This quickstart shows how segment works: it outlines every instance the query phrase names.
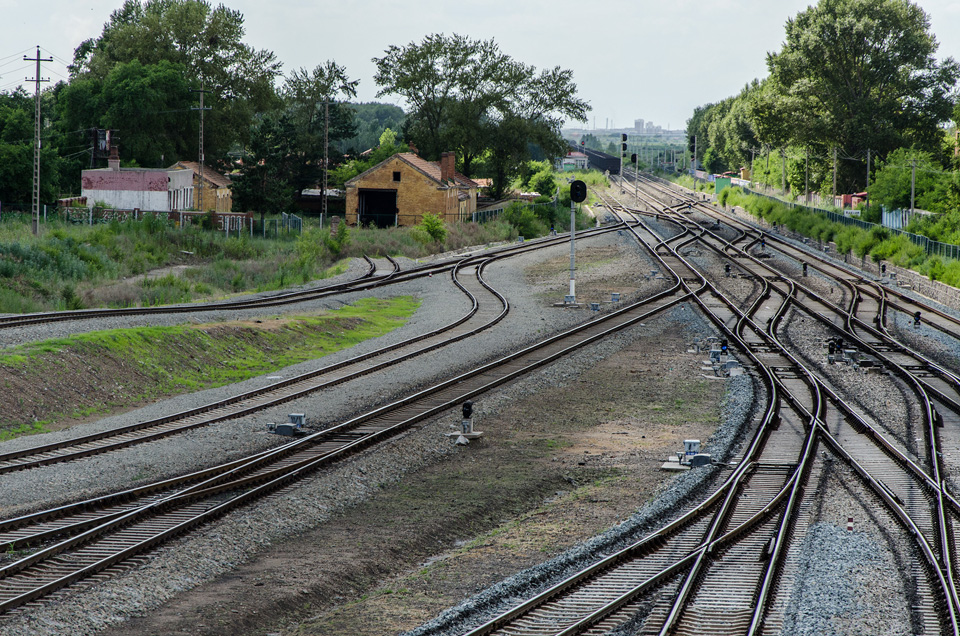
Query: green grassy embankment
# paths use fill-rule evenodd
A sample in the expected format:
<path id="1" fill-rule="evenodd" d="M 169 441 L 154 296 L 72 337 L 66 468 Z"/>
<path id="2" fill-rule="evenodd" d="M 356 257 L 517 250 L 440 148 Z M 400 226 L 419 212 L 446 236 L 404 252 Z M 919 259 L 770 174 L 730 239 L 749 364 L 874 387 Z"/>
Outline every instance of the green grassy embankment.
<path id="1" fill-rule="evenodd" d="M 404 324 L 420 305 L 417 299 L 407 296 L 388 300 L 364 299 L 338 310 L 311 315 L 283 315 L 251 322 L 233 322 L 101 331 L 25 345 L 0 351 L 0 380 L 4 390 L 0 396 L 0 439 L 63 428 L 95 415 L 101 416 L 171 395 L 225 385 L 324 356 L 387 333 Z"/>

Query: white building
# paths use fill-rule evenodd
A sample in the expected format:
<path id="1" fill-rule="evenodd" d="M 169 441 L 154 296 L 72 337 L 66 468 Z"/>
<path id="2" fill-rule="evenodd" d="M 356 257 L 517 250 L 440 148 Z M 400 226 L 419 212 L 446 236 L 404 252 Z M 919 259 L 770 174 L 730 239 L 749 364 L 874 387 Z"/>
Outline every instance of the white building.
<path id="1" fill-rule="evenodd" d="M 83 170 L 81 178 L 81 196 L 86 197 L 88 208 L 101 203 L 111 208 L 125 210 L 138 209 L 144 211 L 167 212 L 193 208 L 193 171 L 188 169 L 167 169 L 121 168 L 115 145 L 111 150 L 111 156 L 107 168 Z"/>

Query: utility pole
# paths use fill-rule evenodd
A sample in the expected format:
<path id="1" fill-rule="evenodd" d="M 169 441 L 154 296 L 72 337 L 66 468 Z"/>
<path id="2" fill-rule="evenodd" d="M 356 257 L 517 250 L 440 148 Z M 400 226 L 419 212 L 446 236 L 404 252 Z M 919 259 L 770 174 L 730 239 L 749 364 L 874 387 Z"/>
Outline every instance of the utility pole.
<path id="1" fill-rule="evenodd" d="M 912 167 L 911 182 L 911 214 L 913 214 L 915 207 L 915 180 L 917 164 L 917 160 L 913 159 L 911 162 Z"/>
<path id="2" fill-rule="evenodd" d="M 837 188 L 836 184 L 837 178 L 837 148 L 836 145 L 833 149 L 833 189 L 832 193 L 835 198 L 837 194 Z"/>
<path id="3" fill-rule="evenodd" d="M 329 161 L 328 155 L 329 145 L 328 141 L 329 123 L 329 96 L 325 96 L 324 100 L 325 114 L 324 139 L 324 159 L 323 180 L 322 185 L 323 189 L 321 217 L 321 228 L 327 216 L 328 201 L 327 196 Z"/>
<path id="4" fill-rule="evenodd" d="M 866 185 L 865 190 L 868 193 L 870 182 L 870 150 L 868 147 L 867 151 L 866 168 Z M 869 194 L 867 194 L 866 201 L 866 208 L 869 209 L 869 205 L 870 201 L 869 198 Z"/>
<path id="5" fill-rule="evenodd" d="M 213 92 L 204 88 L 204 80 L 201 78 L 201 89 L 190 91 L 200 93 L 200 104 L 199 108 L 191 107 L 191 110 L 200 110 L 199 143 L 199 188 L 196 208 L 203 213 L 204 169 L 205 156 L 204 153 L 204 111 L 212 109 L 204 106 L 204 94 Z"/>
<path id="6" fill-rule="evenodd" d="M 804 199 L 805 203 L 810 203 L 809 186 L 809 148 L 807 148 L 805 152 L 805 186 Z"/>
<path id="7" fill-rule="evenodd" d="M 785 151 L 782 147 L 780 150 L 782 161 L 782 195 L 785 196 L 786 194 L 786 155 Z"/>
<path id="8" fill-rule="evenodd" d="M 694 149 L 693 164 L 694 175 L 696 174 L 697 166 L 697 137 L 698 136 L 694 135 L 694 141 L 695 145 Z"/>
<path id="9" fill-rule="evenodd" d="M 52 58 L 41 58 L 39 44 L 36 51 L 36 58 L 23 57 L 24 61 L 36 61 L 36 77 L 32 80 L 24 78 L 28 81 L 34 81 L 36 85 L 35 96 L 35 124 L 34 167 L 32 201 L 32 229 L 34 236 L 39 234 L 39 215 L 40 161 L 41 139 L 40 96 L 40 84 L 50 80 L 41 78 L 41 62 L 53 62 Z"/>

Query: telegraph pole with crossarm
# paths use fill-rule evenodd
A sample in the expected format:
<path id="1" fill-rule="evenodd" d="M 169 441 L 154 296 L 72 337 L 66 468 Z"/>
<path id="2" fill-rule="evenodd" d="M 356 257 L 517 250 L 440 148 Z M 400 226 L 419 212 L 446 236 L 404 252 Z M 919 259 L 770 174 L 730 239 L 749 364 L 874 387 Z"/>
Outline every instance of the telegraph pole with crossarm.
<path id="1" fill-rule="evenodd" d="M 36 58 L 30 58 L 24 55 L 24 61 L 36 61 L 36 76 L 33 80 L 25 77 L 26 81 L 32 81 L 36 83 L 35 129 L 34 166 L 32 202 L 32 208 L 33 218 L 32 228 L 34 236 L 39 233 L 39 207 L 40 167 L 41 133 L 40 102 L 40 84 L 50 80 L 41 78 L 40 62 L 52 62 L 53 58 L 40 58 L 40 46 L 37 46 Z"/>

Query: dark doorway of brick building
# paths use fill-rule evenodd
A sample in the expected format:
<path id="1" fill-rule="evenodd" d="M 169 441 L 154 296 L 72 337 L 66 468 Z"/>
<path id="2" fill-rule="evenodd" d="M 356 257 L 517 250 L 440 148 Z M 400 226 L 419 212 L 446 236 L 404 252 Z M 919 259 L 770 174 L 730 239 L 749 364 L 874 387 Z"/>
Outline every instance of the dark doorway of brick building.
<path id="1" fill-rule="evenodd" d="M 358 225 L 365 226 L 372 225 L 379 228 L 392 227 L 397 224 L 397 191 L 381 189 L 360 189 L 358 195 L 359 199 L 358 220 Z"/>

